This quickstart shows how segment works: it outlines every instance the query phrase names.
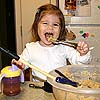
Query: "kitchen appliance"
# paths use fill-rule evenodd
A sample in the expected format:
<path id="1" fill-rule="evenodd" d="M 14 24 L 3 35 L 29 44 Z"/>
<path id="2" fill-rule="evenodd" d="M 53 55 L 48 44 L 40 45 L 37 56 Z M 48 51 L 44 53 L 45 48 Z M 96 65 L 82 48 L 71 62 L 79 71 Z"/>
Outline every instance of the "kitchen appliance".
<path id="1" fill-rule="evenodd" d="M 76 37 L 74 41 L 73 39 L 72 41 L 77 42 L 81 40 L 85 41 L 90 45 L 88 46 L 93 47 L 95 48 L 91 51 L 92 59 L 92 60 L 90 64 L 93 64 L 100 65 L 100 53 L 99 55 L 100 47 L 100 37 L 99 39 L 100 35 L 100 0 L 87 0 L 87 1 L 90 2 L 90 11 L 89 9 L 90 16 L 75 16 L 69 17 L 71 16 L 65 16 L 66 26 L 66 28 L 70 30 L 74 33 Z M 85 4 L 84 6 L 83 4 L 83 1 L 84 0 L 77 0 L 78 1 L 82 2 L 80 6 L 83 8 L 84 8 L 85 8 Z M 85 11 L 86 13 L 85 9 L 84 9 L 81 11 L 82 15 Z M 59 0 L 63 2 L 65 1 L 61 0 Z M 86 1 L 86 0 L 85 0 L 84 1 L 84 2 Z"/>

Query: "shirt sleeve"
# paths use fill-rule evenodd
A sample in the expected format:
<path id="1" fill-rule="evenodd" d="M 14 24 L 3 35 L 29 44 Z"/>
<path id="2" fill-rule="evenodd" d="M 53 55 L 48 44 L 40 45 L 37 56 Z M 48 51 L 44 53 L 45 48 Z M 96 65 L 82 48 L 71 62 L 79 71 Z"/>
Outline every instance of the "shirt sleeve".
<path id="1" fill-rule="evenodd" d="M 29 44 L 26 44 L 26 46 L 21 55 L 19 56 L 27 62 L 30 63 L 29 60 L 30 62 L 30 54 L 29 56 L 27 45 Z M 29 67 L 25 65 L 25 68 L 24 69 L 30 68 Z"/>
<path id="2" fill-rule="evenodd" d="M 80 53 L 76 50 L 75 49 L 70 47 L 66 47 L 66 51 L 64 51 L 68 54 L 66 56 L 70 63 L 73 64 L 89 64 L 90 63 L 92 58 L 91 53 L 91 51 L 89 51 L 86 55 L 82 56 L 80 56 Z"/>
<path id="3" fill-rule="evenodd" d="M 89 64 L 91 61 L 92 57 L 90 52 L 92 51 L 89 51 L 86 55 L 82 56 L 81 57 L 78 51 L 76 52 L 78 52 L 77 55 L 77 64 Z"/>

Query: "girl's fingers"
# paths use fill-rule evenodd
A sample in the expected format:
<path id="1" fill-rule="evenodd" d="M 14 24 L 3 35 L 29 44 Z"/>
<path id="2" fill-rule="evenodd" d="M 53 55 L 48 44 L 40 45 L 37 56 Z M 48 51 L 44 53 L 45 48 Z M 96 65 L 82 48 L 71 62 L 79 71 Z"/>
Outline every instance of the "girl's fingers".
<path id="1" fill-rule="evenodd" d="M 81 55 L 85 55 L 89 50 L 89 48 L 88 44 L 83 41 L 80 41 L 79 40 L 77 49 Z"/>
<path id="2" fill-rule="evenodd" d="M 16 65 L 18 68 L 23 69 L 24 68 L 24 64 L 22 62 L 18 61 L 17 61 L 14 59 L 12 59 L 11 63 Z"/>
<path id="3" fill-rule="evenodd" d="M 84 48 L 83 51 L 86 52 L 88 51 L 88 48 Z"/>

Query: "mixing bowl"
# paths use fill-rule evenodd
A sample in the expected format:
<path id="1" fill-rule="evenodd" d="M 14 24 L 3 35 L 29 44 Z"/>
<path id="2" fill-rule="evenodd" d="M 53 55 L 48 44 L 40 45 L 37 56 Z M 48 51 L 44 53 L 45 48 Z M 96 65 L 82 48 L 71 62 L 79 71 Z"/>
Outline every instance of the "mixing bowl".
<path id="1" fill-rule="evenodd" d="M 53 93 L 56 99 L 59 100 L 100 100 L 100 87 L 97 88 L 93 87 L 94 88 L 87 86 L 89 87 L 74 87 L 70 85 L 58 83 L 57 82 L 53 80 L 48 77 L 47 79 L 49 83 L 53 86 Z M 74 79 L 75 82 L 77 80 L 78 82 L 91 79 L 93 82 L 98 83 L 99 83 L 100 86 L 100 65 L 66 65 L 68 66 L 64 66 L 56 69 L 58 70 L 65 74 L 66 74 L 67 71 L 71 73 L 69 74 L 72 75 L 72 80 Z M 55 71 L 55 70 L 51 71 L 49 74 L 53 75 L 53 76 L 57 77 L 59 76 Z M 89 84 L 88 82 L 87 84 Z"/>

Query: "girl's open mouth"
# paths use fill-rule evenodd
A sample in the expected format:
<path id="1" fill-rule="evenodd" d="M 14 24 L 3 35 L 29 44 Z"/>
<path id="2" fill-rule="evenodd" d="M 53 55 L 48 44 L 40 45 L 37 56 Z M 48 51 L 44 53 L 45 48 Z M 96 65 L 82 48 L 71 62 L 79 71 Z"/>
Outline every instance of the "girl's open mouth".
<path id="1" fill-rule="evenodd" d="M 53 38 L 53 33 L 47 32 L 46 31 L 45 36 L 46 40 L 50 42 L 50 38 Z"/>

